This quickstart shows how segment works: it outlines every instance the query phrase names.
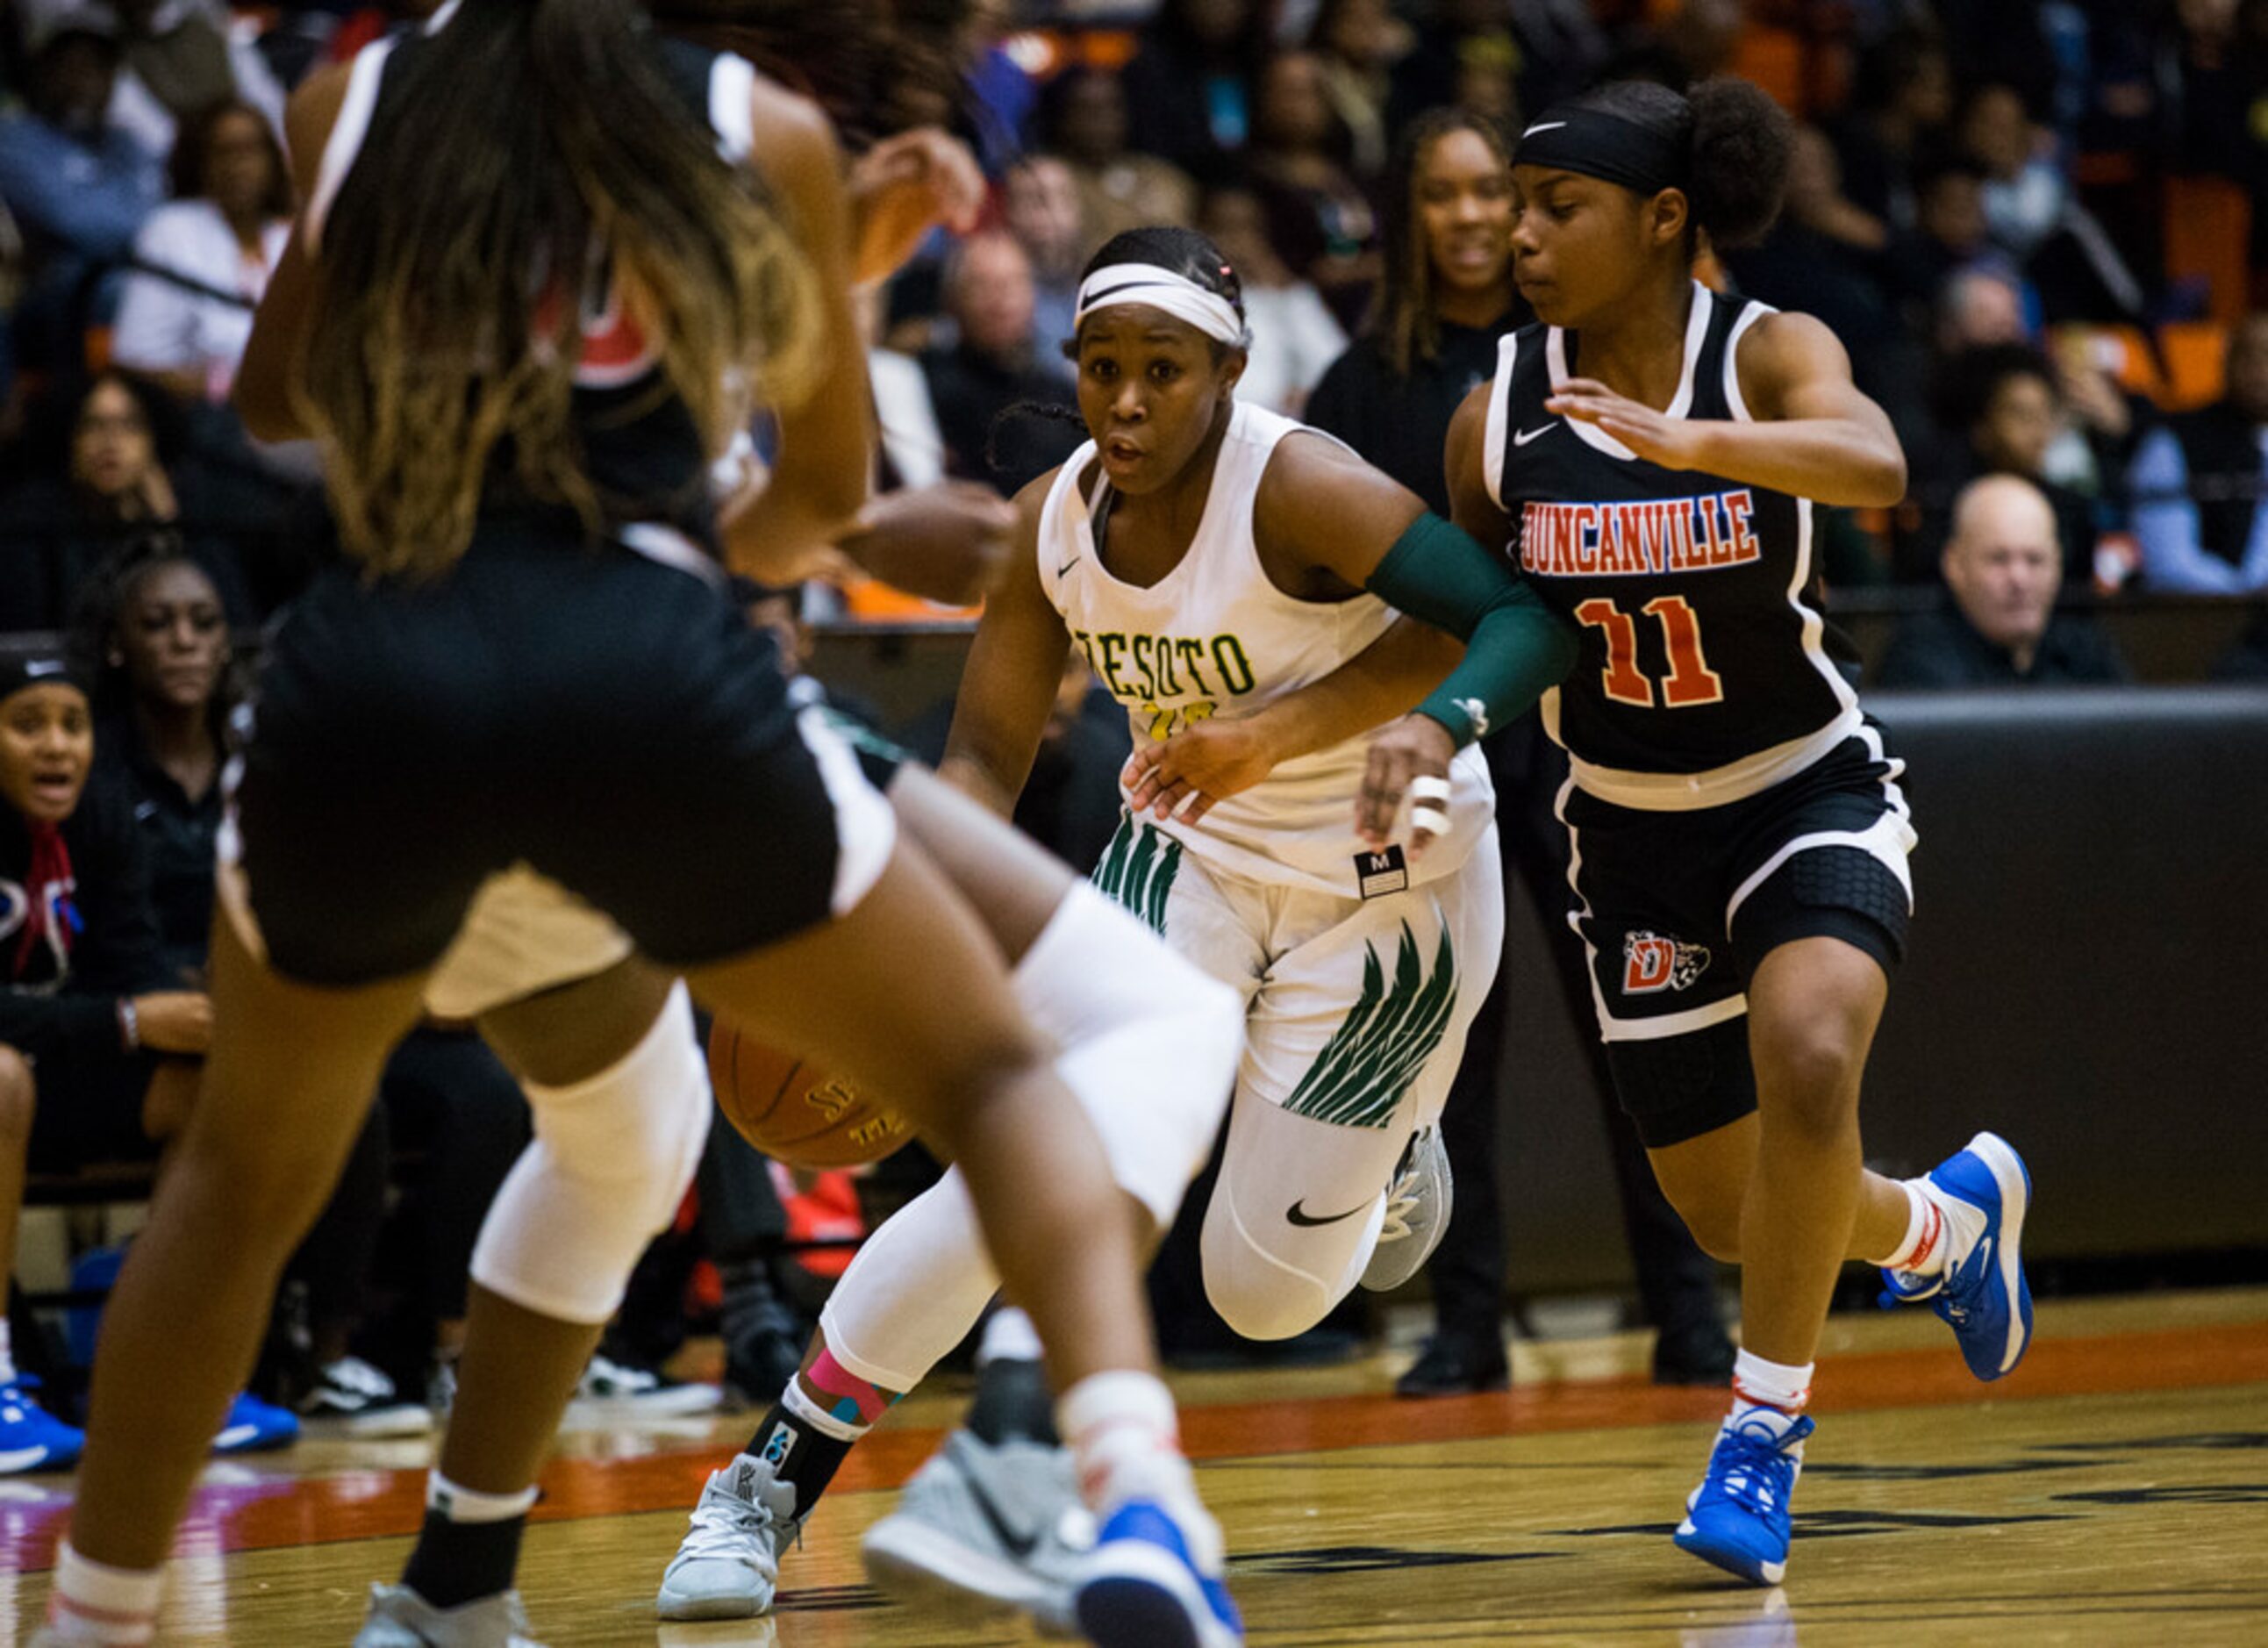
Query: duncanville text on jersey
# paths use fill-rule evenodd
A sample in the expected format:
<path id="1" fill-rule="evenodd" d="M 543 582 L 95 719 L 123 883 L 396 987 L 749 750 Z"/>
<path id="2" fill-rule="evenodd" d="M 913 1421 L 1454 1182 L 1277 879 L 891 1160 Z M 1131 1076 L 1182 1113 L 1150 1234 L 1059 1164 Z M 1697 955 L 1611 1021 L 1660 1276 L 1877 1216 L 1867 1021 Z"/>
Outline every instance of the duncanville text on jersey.
<path id="1" fill-rule="evenodd" d="M 1750 524 L 1756 503 L 1750 488 L 1743 488 L 1696 497 L 1605 503 L 1526 502 L 1521 513 L 1519 538 L 1521 566 L 1529 574 L 1542 576 L 1617 576 L 1714 571 L 1752 564 L 1762 558 L 1762 546 Z"/>

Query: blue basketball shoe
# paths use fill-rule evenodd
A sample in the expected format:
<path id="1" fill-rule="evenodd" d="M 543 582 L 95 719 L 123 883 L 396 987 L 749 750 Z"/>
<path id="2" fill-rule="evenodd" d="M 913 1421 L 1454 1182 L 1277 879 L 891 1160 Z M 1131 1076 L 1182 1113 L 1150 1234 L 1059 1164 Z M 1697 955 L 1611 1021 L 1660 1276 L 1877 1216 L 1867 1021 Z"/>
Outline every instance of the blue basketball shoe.
<path id="1" fill-rule="evenodd" d="M 1204 1526 L 1187 1526 L 1158 1500 L 1136 1498 L 1121 1504 L 1103 1524 L 1075 1596 L 1078 1624 L 1096 1648 L 1242 1648 L 1241 1619 L 1221 1578 L 1219 1532 L 1203 1511 L 1195 1511 Z"/>
<path id="2" fill-rule="evenodd" d="M 83 1431 L 48 1413 L 31 1393 L 40 1385 L 33 1376 L 18 1374 L 0 1384 L 0 1474 L 64 1469 L 77 1463 L 86 1441 Z"/>
<path id="3" fill-rule="evenodd" d="M 222 1455 L 279 1449 L 295 1444 L 301 1430 L 298 1416 L 290 1410 L 263 1401 L 244 1391 L 235 1397 L 212 1444 L 212 1451 Z"/>
<path id="4" fill-rule="evenodd" d="M 1968 1367 L 1979 1380 L 1992 1381 L 2014 1370 L 2024 1356 L 2033 1332 L 2033 1303 L 2021 1259 L 2021 1240 L 2030 1195 L 2029 1171 L 2013 1146 L 1992 1132 L 1984 1132 L 1928 1174 L 1924 1191 L 1945 1208 L 1949 1250 L 1943 1273 L 1922 1277 L 1884 1268 L 1882 1306 L 1931 1300 L 1937 1313 L 1953 1327 Z"/>
<path id="5" fill-rule="evenodd" d="M 1789 1548 L 1792 1490 L 1800 1469 L 1800 1445 L 1816 1428 L 1809 1417 L 1798 1418 L 1783 1428 L 1766 1416 L 1754 1413 L 1737 1422 L 1728 1420 L 1720 1430 L 1703 1481 L 1690 1499 L 1687 1514 L 1675 1534 L 1675 1546 L 1758 1586 L 1778 1585 L 1785 1575 Z"/>

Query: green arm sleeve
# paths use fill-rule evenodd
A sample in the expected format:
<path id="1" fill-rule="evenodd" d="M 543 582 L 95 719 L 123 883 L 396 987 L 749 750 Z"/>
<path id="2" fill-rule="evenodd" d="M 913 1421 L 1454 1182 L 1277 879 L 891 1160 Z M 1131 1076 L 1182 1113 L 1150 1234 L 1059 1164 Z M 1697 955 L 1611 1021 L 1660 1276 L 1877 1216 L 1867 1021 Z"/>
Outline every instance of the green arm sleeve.
<path id="1" fill-rule="evenodd" d="M 1572 669 L 1579 650 L 1574 629 L 1548 608 L 1531 588 L 1462 529 L 1429 512 L 1418 517 L 1388 551 L 1368 581 L 1367 589 L 1402 611 L 1467 642 L 1465 659 L 1417 710 L 1442 725 L 1460 747 L 1521 715 Z"/>

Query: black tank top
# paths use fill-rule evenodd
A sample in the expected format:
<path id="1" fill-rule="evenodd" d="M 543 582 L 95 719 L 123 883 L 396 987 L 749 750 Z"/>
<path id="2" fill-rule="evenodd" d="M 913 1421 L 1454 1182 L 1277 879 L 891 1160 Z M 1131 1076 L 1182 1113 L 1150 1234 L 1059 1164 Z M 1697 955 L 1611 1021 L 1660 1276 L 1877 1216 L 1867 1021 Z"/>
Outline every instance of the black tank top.
<path id="1" fill-rule="evenodd" d="M 584 346 L 572 398 L 583 466 L 612 528 L 657 526 L 681 533 L 713 555 L 716 535 L 708 454 L 698 425 L 680 396 L 655 391 L 662 372 L 659 357 L 607 287 L 582 295 Z M 308 210 L 309 231 L 317 236 L 352 170 L 377 115 L 401 93 L 410 67 L 427 50 L 444 49 L 451 6 L 424 27 L 375 42 L 357 57 Z M 751 148 L 755 70 L 745 60 L 662 35 L 652 40 L 665 77 L 692 115 L 716 135 L 720 154 L 743 164 Z M 484 513 L 521 513 L 528 506 L 512 496 L 508 457 L 501 457 L 483 502 Z"/>
<path id="2" fill-rule="evenodd" d="M 1648 808 L 1695 808 L 1739 799 L 1804 768 L 1859 727 L 1856 697 L 1836 662 L 1853 655 L 1817 612 L 1810 500 L 1699 473 L 1673 471 L 1638 457 L 1604 432 L 1544 410 L 1554 383 L 1580 373 L 1578 337 L 1537 323 L 1502 340 L 1487 423 L 1491 490 L 1513 523 L 1506 551 L 1545 602 L 1582 627 L 1579 664 L 1543 706 L 1547 728 L 1569 750 L 1579 784 L 1611 801 Z M 1681 383 L 1670 416 L 1748 421 L 1733 363 L 1739 336 L 1769 309 L 1697 286 Z"/>

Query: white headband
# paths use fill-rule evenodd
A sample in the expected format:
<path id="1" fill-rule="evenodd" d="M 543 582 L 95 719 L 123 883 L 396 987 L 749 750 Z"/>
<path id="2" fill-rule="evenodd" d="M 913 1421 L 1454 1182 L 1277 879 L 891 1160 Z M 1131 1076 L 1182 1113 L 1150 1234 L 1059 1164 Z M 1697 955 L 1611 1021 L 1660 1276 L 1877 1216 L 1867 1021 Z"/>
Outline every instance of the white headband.
<path id="1" fill-rule="evenodd" d="M 1174 271 L 1151 264 L 1111 265 L 1097 270 L 1080 285 L 1074 319 L 1074 332 L 1092 315 L 1110 307 L 1140 305 L 1158 309 L 1188 323 L 1222 344 L 1237 348 L 1248 347 L 1248 334 L 1233 305 L 1226 299 Z"/>

